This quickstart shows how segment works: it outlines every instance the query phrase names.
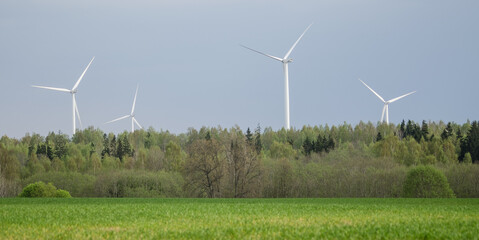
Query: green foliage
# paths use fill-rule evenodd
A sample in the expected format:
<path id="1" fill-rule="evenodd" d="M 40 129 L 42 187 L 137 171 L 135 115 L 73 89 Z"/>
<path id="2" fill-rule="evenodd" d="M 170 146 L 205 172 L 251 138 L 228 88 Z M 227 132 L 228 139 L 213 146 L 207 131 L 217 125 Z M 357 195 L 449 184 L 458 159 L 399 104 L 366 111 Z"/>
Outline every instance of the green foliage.
<path id="1" fill-rule="evenodd" d="M 77 173 L 71 172 L 47 172 L 45 173 L 37 174 L 23 180 L 24 186 L 25 186 L 31 183 L 39 182 L 39 181 L 52 183 L 56 187 L 69 191 L 73 197 L 92 197 L 96 196 L 94 190 L 94 188 L 96 177 L 86 174 Z"/>
<path id="2" fill-rule="evenodd" d="M 70 140 L 66 134 L 52 132 L 45 137 L 33 133 L 17 140 L 4 136 L 0 138 L 0 197 L 18 196 L 23 186 L 38 181 L 49 182 L 68 191 L 75 197 L 122 196 L 174 196 L 178 194 L 161 194 L 145 187 L 132 187 L 128 193 L 115 193 L 115 188 L 108 193 L 98 189 L 98 178 L 110 173 L 111 186 L 120 186 L 113 181 L 121 178 L 122 186 L 133 186 L 139 181 L 135 178 L 122 179 L 119 174 L 149 174 L 165 176 L 181 196 L 198 197 L 212 196 L 219 197 L 276 197 L 280 196 L 295 197 L 396 197 L 401 195 L 408 168 L 423 164 L 433 165 L 455 180 L 451 187 L 458 197 L 479 195 L 479 191 L 475 186 L 479 184 L 470 171 L 475 165 L 478 147 L 479 125 L 475 122 L 462 124 L 424 121 L 420 124 L 405 120 L 400 124 L 375 124 L 361 122 L 355 126 L 345 123 L 335 126 L 304 126 L 300 129 L 282 129 L 275 131 L 270 127 L 242 132 L 241 128 L 203 127 L 197 130 L 190 127 L 187 133 L 173 134 L 167 131 L 138 130 L 133 133 L 107 134 L 98 129 L 91 127 L 78 131 Z M 471 168 L 456 168 L 460 161 Z M 209 145 L 204 142 L 209 134 Z M 378 136 L 383 139 L 376 142 Z M 444 138 L 439 137 L 445 132 Z"/>
<path id="3" fill-rule="evenodd" d="M 296 152 L 289 143 L 282 143 L 274 141 L 270 148 L 270 156 L 273 158 L 278 159 L 282 158 L 289 159 L 293 159 L 296 154 Z"/>
<path id="4" fill-rule="evenodd" d="M 465 139 L 462 140 L 461 145 L 461 155 L 460 159 L 463 160 L 465 156 L 466 153 L 470 153 L 471 160 L 474 164 L 477 160 L 478 163 L 479 161 L 479 122 L 475 121 L 474 121 L 471 126 L 467 135 Z"/>
<path id="5" fill-rule="evenodd" d="M 479 222 L 479 199 L 305 199 L 96 199 L 8 199 L 0 199 L 0 236 L 4 239 L 183 239 L 367 239 L 474 239 L 479 235 L 478 220 Z"/>
<path id="6" fill-rule="evenodd" d="M 441 165 L 440 169 L 446 176 L 450 186 L 453 190 L 456 196 L 462 198 L 479 198 L 479 164 L 455 164 L 453 165 Z"/>
<path id="7" fill-rule="evenodd" d="M 471 164 L 472 162 L 472 158 L 470 153 L 468 151 L 467 154 L 466 152 L 463 160 L 463 163 L 467 164 Z"/>
<path id="8" fill-rule="evenodd" d="M 52 183 L 44 184 L 46 183 L 39 181 L 41 182 L 36 182 L 28 185 L 24 188 L 19 196 L 20 197 L 30 197 L 28 198 L 37 197 L 54 197 L 57 189 L 56 188 Z"/>
<path id="9" fill-rule="evenodd" d="M 99 175 L 95 183 L 95 192 L 97 197 L 182 197 L 183 195 L 182 187 L 184 183 L 183 177 L 177 173 L 163 171 L 156 173 L 141 171 L 130 171 L 122 170 L 124 171 L 104 172 Z"/>
<path id="10" fill-rule="evenodd" d="M 435 168 L 431 166 L 419 166 L 409 170 L 404 184 L 403 196 L 411 198 L 451 198 L 455 196 L 449 185 L 447 179 L 444 174 Z"/>
<path id="11" fill-rule="evenodd" d="M 176 143 L 172 141 L 171 141 L 167 144 L 165 152 L 165 157 L 167 162 L 165 168 L 170 171 L 179 171 L 183 168 L 184 162 L 183 156 L 182 154 L 181 147 Z"/>
<path id="12" fill-rule="evenodd" d="M 71 196 L 69 192 L 65 190 L 60 189 L 56 190 L 56 191 L 53 197 L 58 198 L 71 198 Z"/>

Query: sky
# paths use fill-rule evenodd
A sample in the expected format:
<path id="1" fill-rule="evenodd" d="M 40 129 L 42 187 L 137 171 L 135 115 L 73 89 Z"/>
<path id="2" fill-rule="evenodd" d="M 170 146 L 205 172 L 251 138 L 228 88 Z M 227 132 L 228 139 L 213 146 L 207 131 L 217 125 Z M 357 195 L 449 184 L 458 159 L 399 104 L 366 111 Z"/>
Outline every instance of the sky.
<path id="1" fill-rule="evenodd" d="M 314 23 L 290 55 L 293 60 L 289 67 L 291 126 L 298 129 L 305 125 L 336 125 L 344 123 L 356 124 L 361 121 L 377 123 L 381 116 L 383 103 L 360 82 L 359 77 L 385 99 L 391 99 L 412 91 L 416 93 L 389 105 L 390 122 L 398 124 L 404 119 L 463 123 L 479 119 L 479 27 L 479 2 L 475 0 L 363 0 L 255 0 L 211 0 L 139 1 L 2 0 L 0 4 L 0 135 L 19 138 L 28 133 L 47 134 L 52 131 L 72 135 L 72 100 L 70 94 L 31 87 L 37 85 L 71 89 L 94 55 L 95 59 L 78 87 L 77 102 L 83 127 L 93 126 L 107 132 L 119 133 L 132 128 L 128 120 L 105 124 L 103 123 L 130 113 L 137 84 L 139 88 L 135 112 L 137 121 L 146 129 L 151 128 L 184 134 L 188 128 L 215 127 L 231 128 L 237 125 L 244 130 L 259 125 L 277 130 L 284 126 L 284 83 L 282 63 L 243 48 L 239 44 L 282 58 L 309 24 Z"/>

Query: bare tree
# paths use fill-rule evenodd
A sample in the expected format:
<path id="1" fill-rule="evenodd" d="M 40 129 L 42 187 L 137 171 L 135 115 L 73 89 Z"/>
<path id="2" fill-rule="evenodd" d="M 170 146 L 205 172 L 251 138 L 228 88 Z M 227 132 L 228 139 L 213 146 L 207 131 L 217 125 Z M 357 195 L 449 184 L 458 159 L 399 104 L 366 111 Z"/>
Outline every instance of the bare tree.
<path id="1" fill-rule="evenodd" d="M 206 194 L 206 196 L 212 198 L 217 197 L 221 197 L 220 182 L 224 175 L 224 158 L 222 155 L 222 149 L 220 144 L 214 139 L 197 139 L 189 146 L 189 154 L 185 168 L 186 177 L 188 186 L 200 191 L 200 194 Z"/>
<path id="2" fill-rule="evenodd" d="M 244 139 L 231 140 L 231 144 L 227 152 L 226 157 L 227 155 L 228 170 L 230 177 L 233 189 L 233 194 L 235 198 L 242 198 L 247 196 L 254 190 L 254 181 L 259 178 L 261 172 L 260 169 L 260 164 L 259 157 L 254 146 L 252 144 L 248 144 Z"/>

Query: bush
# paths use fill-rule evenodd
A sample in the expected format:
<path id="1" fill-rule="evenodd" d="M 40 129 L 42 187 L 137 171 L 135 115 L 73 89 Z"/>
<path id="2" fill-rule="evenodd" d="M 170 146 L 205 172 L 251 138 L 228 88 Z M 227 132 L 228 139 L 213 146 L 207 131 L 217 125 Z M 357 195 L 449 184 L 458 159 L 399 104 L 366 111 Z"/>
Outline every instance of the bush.
<path id="1" fill-rule="evenodd" d="M 95 197 L 94 188 L 96 177 L 91 175 L 71 172 L 59 172 L 52 171 L 48 172 L 37 174 L 23 180 L 23 186 L 32 183 L 41 181 L 44 182 L 50 182 L 55 186 L 61 189 L 67 190 L 73 197 Z"/>
<path id="2" fill-rule="evenodd" d="M 69 192 L 65 190 L 59 189 L 55 192 L 55 193 L 54 197 L 57 198 L 71 198 L 71 196 Z"/>
<path id="3" fill-rule="evenodd" d="M 161 171 L 156 173 L 152 172 L 131 170 L 122 170 L 118 171 L 114 170 L 100 173 L 95 184 L 95 188 L 96 196 L 101 197 L 180 197 L 184 196 L 182 188 L 184 181 L 180 174 L 175 172 L 167 172 Z"/>
<path id="4" fill-rule="evenodd" d="M 58 189 L 58 191 L 54 185 L 50 183 L 46 184 L 44 182 L 40 181 L 27 185 L 19 196 L 20 197 L 27 197 L 31 198 L 36 197 L 50 197 L 67 198 L 71 197 L 68 191 Z"/>
<path id="5" fill-rule="evenodd" d="M 52 183 L 46 184 L 45 183 L 40 181 L 41 182 L 36 182 L 28 185 L 25 187 L 20 195 L 20 197 L 53 197 L 56 191 L 56 187 L 51 184 Z"/>
<path id="6" fill-rule="evenodd" d="M 431 166 L 420 166 L 411 169 L 408 171 L 404 185 L 403 192 L 403 197 L 416 198 L 451 198 L 455 197 L 453 192 L 450 187 L 446 177 L 443 173 Z"/>
<path id="7" fill-rule="evenodd" d="M 449 164 L 441 167 L 444 173 L 448 180 L 449 184 L 455 195 L 459 198 L 479 198 L 479 164 Z"/>

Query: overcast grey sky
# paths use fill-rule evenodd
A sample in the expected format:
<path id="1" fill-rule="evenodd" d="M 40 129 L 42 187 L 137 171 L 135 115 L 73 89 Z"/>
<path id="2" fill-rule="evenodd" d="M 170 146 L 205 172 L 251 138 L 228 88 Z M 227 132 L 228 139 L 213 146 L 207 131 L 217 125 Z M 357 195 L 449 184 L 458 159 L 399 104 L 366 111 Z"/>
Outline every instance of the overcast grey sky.
<path id="1" fill-rule="evenodd" d="M 308 125 L 372 122 L 376 123 L 380 119 L 382 107 L 381 101 L 359 82 L 359 77 L 387 100 L 415 90 L 414 94 L 391 104 L 389 108 L 390 122 L 399 123 L 402 119 L 462 122 L 479 119 L 479 45 L 479 1 L 411 0 L 386 1 L 382 0 L 350 1 L 327 0 L 295 1 L 288 0 L 230 1 L 211 0 L 141 1 L 72 1 L 58 0 L 36 1 L 1 0 L 0 6 L 0 135 L 20 137 L 33 132 L 44 135 L 51 131 L 71 134 L 71 94 L 33 88 L 29 85 L 72 88 L 91 58 L 97 56 L 78 88 L 77 101 L 84 127 L 90 125 L 115 133 L 130 129 L 130 122 L 126 120 L 106 125 L 102 123 L 130 113 L 136 84 L 140 84 L 136 109 L 136 119 L 146 128 L 169 130 L 176 133 L 186 132 L 189 127 L 213 126 L 255 128 L 257 124 L 277 130 L 284 125 L 283 75 L 281 63 L 242 48 L 239 43 L 281 58 L 309 24 L 314 23 L 290 56 L 295 60 L 289 66 L 290 82 L 291 126 L 297 128 Z"/>

